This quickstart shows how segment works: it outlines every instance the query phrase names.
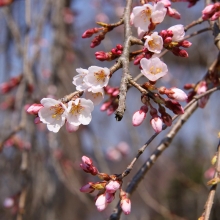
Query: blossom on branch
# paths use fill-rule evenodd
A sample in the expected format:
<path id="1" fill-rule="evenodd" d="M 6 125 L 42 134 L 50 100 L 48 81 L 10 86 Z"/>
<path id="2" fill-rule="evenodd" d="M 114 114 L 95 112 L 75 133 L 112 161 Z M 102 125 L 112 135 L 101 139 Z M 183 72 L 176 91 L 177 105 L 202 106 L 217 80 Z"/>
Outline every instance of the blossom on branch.
<path id="1" fill-rule="evenodd" d="M 84 81 L 84 77 L 88 74 L 88 70 L 86 69 L 79 68 L 75 70 L 79 73 L 79 74 L 73 77 L 73 81 L 72 83 L 76 86 L 76 90 L 81 91 L 83 91 L 88 88 L 88 86 Z"/>
<path id="2" fill-rule="evenodd" d="M 59 131 L 60 128 L 64 125 L 66 118 L 67 113 L 67 109 L 65 105 L 60 101 L 50 98 L 44 98 L 41 100 L 41 104 L 44 106 L 39 110 L 38 114 L 41 122 L 42 122 L 48 125 L 47 126 L 48 130 L 55 132 L 55 133 Z"/>
<path id="3" fill-rule="evenodd" d="M 137 28 L 140 28 L 140 30 L 145 31 L 145 32 L 149 30 L 149 26 L 152 22 L 155 25 L 160 23 L 163 21 L 166 14 L 167 10 L 162 2 L 159 2 L 153 5 L 149 4 L 145 4 L 142 6 L 140 6 L 134 7 L 130 18 L 131 19 L 131 23 Z"/>
<path id="4" fill-rule="evenodd" d="M 94 107 L 93 102 L 90 100 L 89 100 L 82 98 L 78 98 L 74 101 L 70 101 L 68 104 L 68 106 L 67 113 L 68 111 L 67 117 L 67 121 L 71 124 L 75 126 L 79 126 L 80 124 L 87 125 L 90 123 L 92 118 L 91 113 L 93 111 Z"/>
<path id="5" fill-rule="evenodd" d="M 159 33 L 157 32 L 152 33 L 151 35 L 147 35 L 145 38 L 146 40 L 144 46 L 150 51 L 154 53 L 155 53 L 159 54 L 163 48 L 163 40 L 161 36 L 157 34 Z"/>
<path id="6" fill-rule="evenodd" d="M 157 57 L 149 59 L 144 58 L 142 60 L 141 58 L 140 64 L 142 68 L 141 73 L 145 76 L 151 81 L 155 81 L 162 77 L 168 73 L 167 65 L 163 62 Z"/>
<path id="7" fill-rule="evenodd" d="M 168 31 L 172 31 L 173 36 L 172 37 L 172 41 L 177 42 L 182 41 L 185 35 L 184 26 L 180 24 L 179 25 L 175 25 L 169 28 L 168 27 Z"/>
<path id="8" fill-rule="evenodd" d="M 108 83 L 109 79 L 110 71 L 108 68 L 104 68 L 96 66 L 92 66 L 88 68 L 88 74 L 84 77 L 84 81 L 88 86 L 93 88 L 95 89 L 99 89 L 105 87 Z"/>

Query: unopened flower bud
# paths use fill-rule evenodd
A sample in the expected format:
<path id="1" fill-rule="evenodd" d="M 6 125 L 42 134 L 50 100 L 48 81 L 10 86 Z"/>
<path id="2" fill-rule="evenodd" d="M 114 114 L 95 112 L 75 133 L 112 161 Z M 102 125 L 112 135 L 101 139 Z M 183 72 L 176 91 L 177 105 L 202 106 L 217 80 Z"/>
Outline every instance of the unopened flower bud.
<path id="1" fill-rule="evenodd" d="M 101 194 L 101 196 L 100 194 L 96 200 L 95 204 L 97 208 L 98 211 L 102 211 L 106 208 L 108 203 L 107 204 L 107 199 L 105 194 Z"/>
<path id="2" fill-rule="evenodd" d="M 188 97 L 187 96 L 185 92 L 180 89 L 176 88 L 172 88 L 170 89 L 171 93 L 168 94 L 168 97 L 174 99 L 178 101 L 186 101 Z"/>
<path id="3" fill-rule="evenodd" d="M 189 83 L 184 85 L 184 89 L 187 90 L 191 89 L 195 87 L 195 84 L 191 84 Z"/>
<path id="4" fill-rule="evenodd" d="M 106 111 L 109 107 L 111 104 L 110 100 L 109 102 L 107 102 L 103 103 L 101 107 L 100 108 L 101 111 Z"/>
<path id="5" fill-rule="evenodd" d="M 175 18 L 176 19 L 180 19 L 181 17 L 180 13 L 175 9 L 170 7 L 168 7 L 167 10 L 167 14 L 171 17 Z"/>
<path id="6" fill-rule="evenodd" d="M 108 59 L 108 58 L 107 54 L 103 51 L 97 51 L 95 54 L 97 60 L 104 61 Z"/>
<path id="7" fill-rule="evenodd" d="M 130 199 L 126 198 L 124 200 L 123 198 L 120 202 L 120 205 L 122 209 L 122 211 L 125 212 L 123 213 L 127 215 L 130 214 L 131 210 L 131 203 Z"/>
<path id="8" fill-rule="evenodd" d="M 43 122 L 40 121 L 40 117 L 36 117 L 34 120 L 35 125 L 36 124 L 39 124 Z"/>
<path id="9" fill-rule="evenodd" d="M 180 44 L 177 45 L 184 47 L 185 48 L 189 48 L 192 44 L 192 43 L 186 40 L 184 40 L 178 43 Z"/>
<path id="10" fill-rule="evenodd" d="M 104 38 L 105 38 L 104 34 L 100 35 L 99 35 L 95 37 L 92 41 L 90 45 L 91 48 L 93 48 L 99 45 Z"/>
<path id="11" fill-rule="evenodd" d="M 123 50 L 123 46 L 121 44 L 117 44 L 116 47 L 118 50 Z"/>
<path id="12" fill-rule="evenodd" d="M 170 100 L 168 99 L 166 100 L 165 101 L 165 106 L 171 110 L 174 111 L 172 112 L 178 115 L 183 114 L 184 114 L 184 110 L 183 107 L 179 104 L 180 103 L 174 100 Z"/>
<path id="13" fill-rule="evenodd" d="M 142 106 L 138 112 L 137 110 L 134 114 L 132 118 L 132 122 L 133 126 L 138 126 L 143 122 L 146 117 L 146 114 L 148 110 L 148 108 L 145 104 L 145 106 Z"/>
<path id="14" fill-rule="evenodd" d="M 170 44 L 172 41 L 172 37 L 166 37 L 164 40 L 164 44 Z"/>
<path id="15" fill-rule="evenodd" d="M 37 103 L 31 105 L 28 107 L 29 106 L 25 106 L 29 108 L 26 109 L 26 112 L 33 115 L 37 115 L 39 111 L 43 106 L 42 104 L 35 104 Z"/>
<path id="16" fill-rule="evenodd" d="M 90 182 L 79 189 L 81 190 L 79 191 L 86 193 L 90 193 L 94 192 L 95 189 L 92 187 L 93 183 L 91 182 Z"/>
<path id="17" fill-rule="evenodd" d="M 105 189 L 106 189 L 108 193 L 115 193 L 120 187 L 120 183 L 117 181 L 111 181 L 113 180 L 109 181 L 110 182 L 106 185 Z"/>
<path id="18" fill-rule="evenodd" d="M 89 29 L 84 32 L 82 36 L 82 38 L 87 38 L 91 37 L 94 33 L 96 33 L 101 29 L 99 28 L 92 28 L 94 29 Z"/>
<path id="19" fill-rule="evenodd" d="M 162 120 L 159 116 L 155 116 L 150 120 L 151 126 L 152 124 L 152 127 L 156 133 L 160 133 L 162 130 Z"/>

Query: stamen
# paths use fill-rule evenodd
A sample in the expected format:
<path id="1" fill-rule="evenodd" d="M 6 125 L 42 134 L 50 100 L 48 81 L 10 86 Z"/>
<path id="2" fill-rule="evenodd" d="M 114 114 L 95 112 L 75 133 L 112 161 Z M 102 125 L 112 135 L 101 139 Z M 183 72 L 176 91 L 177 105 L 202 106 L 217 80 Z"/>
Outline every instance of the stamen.
<path id="1" fill-rule="evenodd" d="M 81 114 L 81 113 L 84 108 L 84 107 L 81 106 L 79 101 L 78 105 L 73 104 L 75 103 L 72 104 L 72 109 L 71 107 L 70 113 L 74 115 Z"/>
<path id="2" fill-rule="evenodd" d="M 61 104 L 57 104 L 57 105 L 50 107 L 50 111 L 51 109 L 53 111 L 52 118 L 54 118 L 58 120 L 59 120 L 61 116 L 64 112 L 65 111 Z"/>
<path id="3" fill-rule="evenodd" d="M 162 72 L 162 69 L 160 68 L 156 68 L 153 66 L 151 66 L 149 72 L 154 75 L 158 74 L 158 73 Z"/>
<path id="4" fill-rule="evenodd" d="M 104 82 L 106 77 L 105 72 L 102 70 L 99 71 L 94 73 L 95 78 L 96 76 L 97 81 L 103 81 Z"/>

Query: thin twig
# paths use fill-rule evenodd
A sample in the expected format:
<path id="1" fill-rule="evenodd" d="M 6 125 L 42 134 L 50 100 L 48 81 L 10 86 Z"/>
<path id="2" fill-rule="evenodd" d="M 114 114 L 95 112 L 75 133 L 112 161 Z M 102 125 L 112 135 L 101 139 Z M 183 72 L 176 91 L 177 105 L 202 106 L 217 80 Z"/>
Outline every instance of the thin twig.
<path id="1" fill-rule="evenodd" d="M 214 197 L 216 192 L 217 186 L 219 184 L 215 184 L 211 186 L 209 194 L 204 208 L 204 212 L 203 213 L 199 219 L 200 220 L 208 220 L 210 217 L 212 206 L 214 202 Z M 216 171 L 214 175 L 214 178 L 212 179 L 216 178 L 220 178 L 220 139 L 218 145 L 217 150 L 217 154 Z"/>
<path id="2" fill-rule="evenodd" d="M 116 120 L 119 121 L 121 120 L 124 114 L 126 107 L 125 102 L 128 85 L 128 77 L 130 76 L 129 69 L 129 51 L 131 44 L 131 38 L 132 34 L 130 24 L 130 16 L 131 12 L 132 0 L 127 0 L 126 6 L 124 14 L 124 20 L 125 36 L 125 40 L 123 52 L 122 56 L 119 59 L 122 65 L 123 71 L 120 87 L 119 98 L 118 107 L 115 113 Z"/>

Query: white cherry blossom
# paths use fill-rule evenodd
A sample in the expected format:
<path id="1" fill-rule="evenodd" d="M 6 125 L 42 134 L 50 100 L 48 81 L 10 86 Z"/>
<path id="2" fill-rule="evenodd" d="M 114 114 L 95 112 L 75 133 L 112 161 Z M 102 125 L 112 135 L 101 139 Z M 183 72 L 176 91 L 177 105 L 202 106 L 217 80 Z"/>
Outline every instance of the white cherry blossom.
<path id="1" fill-rule="evenodd" d="M 88 70 L 87 69 L 79 68 L 75 70 L 79 73 L 79 74 L 73 77 L 73 81 L 72 83 L 76 86 L 76 90 L 81 91 L 83 91 L 88 88 L 88 86 L 84 81 L 84 77 L 88 74 Z"/>
<path id="2" fill-rule="evenodd" d="M 185 35 L 184 26 L 180 24 L 179 25 L 175 25 L 167 29 L 170 30 L 174 33 L 173 34 L 172 41 L 177 42 L 181 41 L 181 39 L 182 41 Z"/>
<path id="3" fill-rule="evenodd" d="M 161 36 L 157 34 L 159 33 L 157 32 L 152 33 L 154 34 L 148 35 L 144 38 L 146 39 L 144 46 L 150 51 L 156 53 L 160 53 L 163 47 L 163 40 Z"/>
<path id="4" fill-rule="evenodd" d="M 91 87 L 92 88 L 90 88 L 86 90 L 85 91 L 85 95 L 86 99 L 90 99 L 93 103 L 95 105 L 97 105 L 103 100 L 104 96 L 104 90 L 103 88 L 97 89 L 95 89 Z"/>
<path id="5" fill-rule="evenodd" d="M 163 62 L 157 57 L 149 59 L 144 58 L 142 60 L 141 58 L 140 64 L 142 68 L 141 73 L 145 76 L 151 81 L 155 81 L 162 77 L 168 73 L 167 65 Z"/>
<path id="6" fill-rule="evenodd" d="M 94 89 L 100 89 L 104 87 L 108 84 L 109 79 L 110 71 L 109 69 L 105 67 L 105 68 L 100 67 L 96 66 L 92 66 L 88 68 L 88 74 L 84 77 L 84 81 L 88 86 L 93 88 Z"/>
<path id="7" fill-rule="evenodd" d="M 74 101 L 70 101 L 68 104 L 68 107 L 67 112 L 68 110 L 67 119 L 68 123 L 69 123 L 75 126 L 79 126 L 80 124 L 87 125 L 90 123 L 92 118 L 91 113 L 93 111 L 94 107 L 93 102 L 90 100 L 89 100 L 82 98 L 78 98 Z"/>
<path id="8" fill-rule="evenodd" d="M 135 27 L 140 28 L 140 30 L 145 31 L 145 32 L 148 31 L 148 26 L 150 25 L 151 21 L 155 24 L 161 23 L 163 20 L 166 14 L 167 9 L 165 8 L 163 3 L 162 2 L 158 2 L 158 3 L 153 5 L 153 6 L 150 4 L 145 4 L 142 6 L 140 6 L 134 7 L 130 18 L 131 22 Z"/>
<path id="9" fill-rule="evenodd" d="M 66 106 L 61 102 L 57 100 L 50 98 L 44 98 L 41 100 L 41 104 L 44 106 L 39 110 L 38 114 L 41 122 L 42 122 L 48 125 L 47 126 L 48 130 L 52 131 L 56 133 L 58 132 L 65 122 L 67 110 Z"/>

